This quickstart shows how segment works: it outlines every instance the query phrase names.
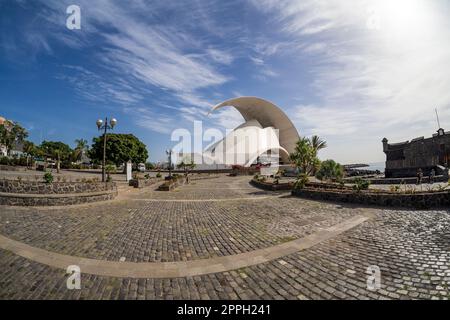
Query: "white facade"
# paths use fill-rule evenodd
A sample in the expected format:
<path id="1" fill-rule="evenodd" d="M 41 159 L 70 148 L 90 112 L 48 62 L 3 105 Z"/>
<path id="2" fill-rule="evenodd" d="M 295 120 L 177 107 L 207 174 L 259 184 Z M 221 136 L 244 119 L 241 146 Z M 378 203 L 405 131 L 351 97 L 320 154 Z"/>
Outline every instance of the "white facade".
<path id="1" fill-rule="evenodd" d="M 212 164 L 215 163 L 220 164 L 249 166 L 255 163 L 258 159 L 262 162 L 278 162 L 278 158 L 281 158 L 283 162 L 288 163 L 289 153 L 294 152 L 295 144 L 299 139 L 297 131 L 292 123 L 282 110 L 270 102 L 256 97 L 242 97 L 226 101 L 214 107 L 212 111 L 228 106 L 234 107 L 239 111 L 246 121 L 246 122 L 235 129 L 220 141 L 208 147 L 204 152 L 204 162 Z M 262 157 L 267 160 L 261 161 Z"/>

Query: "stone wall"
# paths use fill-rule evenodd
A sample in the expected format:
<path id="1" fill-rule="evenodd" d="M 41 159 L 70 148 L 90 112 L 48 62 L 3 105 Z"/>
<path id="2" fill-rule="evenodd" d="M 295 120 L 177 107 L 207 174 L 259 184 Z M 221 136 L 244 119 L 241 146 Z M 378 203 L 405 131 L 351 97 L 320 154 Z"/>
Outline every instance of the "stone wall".
<path id="1" fill-rule="evenodd" d="M 113 200 L 117 195 L 117 190 L 113 190 L 115 191 L 98 192 L 82 194 L 68 194 L 46 195 L 15 194 L 1 193 L 0 196 L 0 205 L 19 206 L 60 206 L 80 204 L 100 201 Z"/>
<path id="2" fill-rule="evenodd" d="M 11 180 L 4 179 L 0 181 L 0 192 L 3 193 L 28 194 L 67 194 L 82 193 L 106 191 L 114 190 L 116 187 L 115 183 L 108 183 L 94 182 L 90 183 L 84 182 L 61 182 L 45 183 L 41 181 Z"/>
<path id="3" fill-rule="evenodd" d="M 116 183 L 101 183 L 97 182 L 93 183 L 79 182 L 59 182 L 47 183 L 36 181 L 0 180 L 0 205 L 23 206 L 59 206 L 79 204 L 91 202 L 111 200 L 115 198 L 118 193 Z"/>
<path id="4" fill-rule="evenodd" d="M 371 179 L 366 179 L 371 182 L 370 183 L 375 185 L 392 184 L 416 184 L 418 178 L 414 177 L 410 177 L 408 178 L 393 178 Z M 447 182 L 448 178 L 441 175 L 439 176 L 435 176 L 434 181 L 435 182 Z M 422 183 L 427 183 L 429 182 L 429 178 L 428 176 L 424 176 L 422 180 Z M 349 180 L 349 183 L 351 183 L 351 180 Z"/>
<path id="5" fill-rule="evenodd" d="M 0 165 L 0 171 L 26 171 L 27 169 L 26 167 L 16 166 L 4 165 Z"/>
<path id="6" fill-rule="evenodd" d="M 383 192 L 363 191 L 359 192 L 341 189 L 341 190 L 308 188 L 292 190 L 292 195 L 304 198 L 317 200 L 360 204 L 393 207 L 400 207 L 420 209 L 439 207 L 450 207 L 450 191 L 408 194 Z"/>

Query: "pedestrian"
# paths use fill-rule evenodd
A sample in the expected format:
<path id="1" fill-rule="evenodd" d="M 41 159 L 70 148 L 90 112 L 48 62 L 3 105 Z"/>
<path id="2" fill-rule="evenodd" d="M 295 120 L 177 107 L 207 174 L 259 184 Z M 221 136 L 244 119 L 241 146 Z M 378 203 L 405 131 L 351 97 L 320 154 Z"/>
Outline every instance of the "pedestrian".
<path id="1" fill-rule="evenodd" d="M 435 175 L 435 171 L 436 170 L 432 169 L 429 176 L 429 183 L 432 184 L 434 183 Z"/>
<path id="2" fill-rule="evenodd" d="M 419 168 L 417 172 L 417 184 L 420 185 L 422 183 L 423 173 L 421 168 Z"/>

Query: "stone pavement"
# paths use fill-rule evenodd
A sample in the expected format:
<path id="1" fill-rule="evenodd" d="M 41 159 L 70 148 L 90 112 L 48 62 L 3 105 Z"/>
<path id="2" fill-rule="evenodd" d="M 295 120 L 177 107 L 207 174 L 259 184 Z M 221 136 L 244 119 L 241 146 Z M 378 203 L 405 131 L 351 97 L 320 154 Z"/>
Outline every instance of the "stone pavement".
<path id="1" fill-rule="evenodd" d="M 390 210 L 354 207 L 292 198 L 285 194 L 265 192 L 255 189 L 248 184 L 250 177 L 221 177 L 216 179 L 199 180 L 174 192 L 132 191 L 125 199 L 106 203 L 62 208 L 24 208 L 0 207 L 0 234 L 12 240 L 54 253 L 114 262 L 194 262 L 200 259 L 213 259 L 268 249 L 316 234 L 350 219 L 370 213 L 372 218 L 350 229 L 303 250 L 275 257 L 271 260 L 235 270 L 177 278 L 124 278 L 82 274 L 82 290 L 67 290 L 65 270 L 48 266 L 0 249 L 0 298 L 39 299 L 292 299 L 450 299 L 450 212 L 445 210 L 425 211 Z M 376 264 L 381 270 L 381 290 L 368 291 L 366 268 Z"/>

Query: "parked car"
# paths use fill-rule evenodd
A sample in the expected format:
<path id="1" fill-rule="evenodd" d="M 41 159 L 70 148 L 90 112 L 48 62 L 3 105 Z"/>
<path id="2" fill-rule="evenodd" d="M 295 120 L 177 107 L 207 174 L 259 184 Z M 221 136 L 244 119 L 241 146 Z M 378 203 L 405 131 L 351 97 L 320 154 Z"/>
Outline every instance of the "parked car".
<path id="1" fill-rule="evenodd" d="M 143 163 L 139 163 L 138 166 L 138 168 L 137 168 L 139 172 L 145 172 L 146 168 L 145 164 Z"/>

